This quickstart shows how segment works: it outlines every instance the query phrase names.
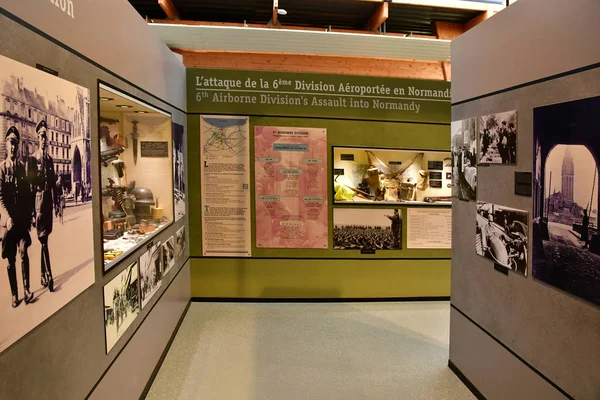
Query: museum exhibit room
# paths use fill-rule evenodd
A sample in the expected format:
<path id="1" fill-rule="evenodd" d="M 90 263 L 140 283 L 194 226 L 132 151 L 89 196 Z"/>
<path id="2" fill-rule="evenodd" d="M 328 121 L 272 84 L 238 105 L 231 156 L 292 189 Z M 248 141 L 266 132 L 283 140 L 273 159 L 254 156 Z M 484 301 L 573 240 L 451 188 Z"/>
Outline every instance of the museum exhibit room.
<path id="1" fill-rule="evenodd" d="M 600 0 L 0 0 L 0 241 L 4 273 L 0 273 L 0 399 L 23 400 L 469 400 L 600 400 Z"/>

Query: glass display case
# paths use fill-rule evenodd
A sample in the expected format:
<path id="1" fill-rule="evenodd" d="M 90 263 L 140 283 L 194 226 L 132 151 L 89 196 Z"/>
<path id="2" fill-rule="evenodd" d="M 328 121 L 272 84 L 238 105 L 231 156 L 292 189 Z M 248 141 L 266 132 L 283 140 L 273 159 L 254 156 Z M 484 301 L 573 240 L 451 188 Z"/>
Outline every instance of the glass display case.
<path id="1" fill-rule="evenodd" d="M 172 123 L 170 114 L 153 107 L 103 84 L 99 84 L 99 126 L 102 215 L 104 270 L 108 271 L 120 260 L 137 249 L 174 220 L 172 142 Z"/>
<path id="2" fill-rule="evenodd" d="M 334 203 L 395 204 L 428 205 L 451 205 L 452 164 L 450 151 L 440 151 L 348 147 L 333 147 L 333 165 Z"/>

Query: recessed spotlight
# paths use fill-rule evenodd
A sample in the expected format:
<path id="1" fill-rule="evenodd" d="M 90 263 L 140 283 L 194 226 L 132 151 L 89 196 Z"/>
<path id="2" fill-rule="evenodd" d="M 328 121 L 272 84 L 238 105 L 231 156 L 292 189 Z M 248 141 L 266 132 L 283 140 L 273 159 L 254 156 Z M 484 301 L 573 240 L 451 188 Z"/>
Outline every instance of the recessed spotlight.
<path id="1" fill-rule="evenodd" d="M 135 111 L 135 113 L 141 114 L 145 114 L 149 112 L 145 111 Z"/>
<path id="2" fill-rule="evenodd" d="M 105 97 L 100 97 L 100 100 L 103 101 L 110 101 L 114 100 L 113 98 Z"/>
<path id="3" fill-rule="evenodd" d="M 287 11 L 284 9 L 278 9 L 277 12 L 280 15 L 287 15 Z"/>
<path id="4" fill-rule="evenodd" d="M 133 108 L 133 106 L 129 105 L 116 105 L 116 107 L 123 108 Z"/>

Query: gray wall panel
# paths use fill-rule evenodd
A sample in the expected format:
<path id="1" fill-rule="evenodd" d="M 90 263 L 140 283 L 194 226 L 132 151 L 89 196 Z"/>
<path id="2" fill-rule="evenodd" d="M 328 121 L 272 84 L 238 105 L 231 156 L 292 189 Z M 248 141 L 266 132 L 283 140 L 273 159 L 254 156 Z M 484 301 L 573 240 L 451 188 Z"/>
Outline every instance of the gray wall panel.
<path id="1" fill-rule="evenodd" d="M 456 306 L 569 394 L 578 399 L 598 399 L 600 395 L 600 370 L 597 365 L 600 358 L 600 308 L 534 279 L 531 275 L 531 261 L 527 278 L 511 272 L 508 277 L 495 271 L 492 262 L 475 254 L 475 203 L 465 203 L 455 199 L 453 206 L 452 303 Z M 514 171 L 533 171 L 533 108 L 540 106 L 596 96 L 600 95 L 600 68 L 586 71 L 452 107 L 452 121 L 515 109 L 518 113 L 518 147 L 517 166 L 499 165 L 479 168 L 478 199 L 528 211 L 531 225 L 532 197 L 514 196 Z M 451 360 L 463 350 L 474 353 L 480 350 L 466 347 L 451 353 Z M 452 335 L 451 346 L 461 337 Z M 478 389 L 488 388 L 486 383 Z M 530 229 L 529 242 L 533 238 Z M 532 254 L 529 248 L 529 261 Z"/>
<path id="2" fill-rule="evenodd" d="M 189 297 L 189 268 L 182 270 L 174 287 L 157 303 L 158 299 L 181 268 L 189 253 L 189 239 L 185 255 L 163 280 L 163 286 L 136 319 L 108 355 L 105 355 L 103 286 L 146 250 L 142 247 L 103 277 L 102 269 L 101 235 L 95 234 L 95 284 L 0 355 L 0 399 L 82 399 L 88 394 L 145 318 L 154 316 L 154 304 L 159 316 L 170 315 L 163 322 L 161 335 L 143 335 L 146 347 L 162 351 L 169 340 L 164 332 L 174 329 L 181 311 L 182 298 Z M 186 115 L 165 103 L 121 81 L 108 73 L 8 18 L 0 15 L 0 54 L 31 66 L 40 63 L 59 72 L 60 77 L 90 89 L 91 102 L 93 186 L 99 188 L 98 164 L 97 83 L 100 79 L 173 114 L 173 121 L 187 127 Z M 187 226 L 187 216 L 157 235 L 154 240 L 164 241 L 173 235 L 183 225 Z M 100 199 L 94 196 L 94 224 L 100 233 Z M 137 364 L 129 364 L 136 358 L 129 356 L 117 365 L 127 365 L 133 370 L 141 366 Z M 163 83 L 171 74 L 161 74 L 152 78 Z M 137 379 L 146 379 L 150 376 L 139 373 Z M 139 63 L 130 59 L 122 62 Z M 108 385 L 110 381 L 105 378 L 103 384 Z M 185 80 L 182 72 L 181 81 Z"/>
<path id="3" fill-rule="evenodd" d="M 600 62 L 600 47 L 594 38 L 598 37 L 598 20 L 600 16 L 600 2 L 596 0 L 579 0 L 575 1 L 553 0 L 520 0 L 505 9 L 471 30 L 452 41 L 452 102 L 454 103 L 492 92 Z"/>
<path id="4" fill-rule="evenodd" d="M 488 400 L 529 400 L 533 399 L 554 400 L 563 400 L 567 398 L 495 341 L 455 310 L 451 308 L 451 316 L 450 333 L 453 339 L 450 348 L 450 358 L 455 365 Z"/>
<path id="5" fill-rule="evenodd" d="M 174 55 L 166 45 L 158 38 L 127 0 L 73 0 L 75 18 L 71 18 L 48 0 L 0 0 L 1 7 L 106 68 L 162 99 L 181 109 L 186 110 L 185 83 L 185 69 L 180 57 Z"/>
<path id="6" fill-rule="evenodd" d="M 118 399 L 136 399 L 140 397 L 148 381 L 164 350 L 164 346 L 156 346 L 155 343 L 168 343 L 173 331 L 189 302 L 191 294 L 190 275 L 190 266 L 189 259 L 159 302 L 148 316 L 127 346 L 120 355 L 89 398 L 91 400 Z"/>

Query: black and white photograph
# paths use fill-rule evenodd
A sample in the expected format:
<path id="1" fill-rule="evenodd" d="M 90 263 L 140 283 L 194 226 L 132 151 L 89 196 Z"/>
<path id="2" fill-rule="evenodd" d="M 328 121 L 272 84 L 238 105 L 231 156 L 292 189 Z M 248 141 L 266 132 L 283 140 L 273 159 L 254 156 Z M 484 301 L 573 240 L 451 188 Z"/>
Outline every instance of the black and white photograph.
<path id="1" fill-rule="evenodd" d="M 163 274 L 163 278 L 175 264 L 175 239 L 172 235 L 163 245 L 162 253 L 163 261 L 163 266 L 164 270 L 162 276 Z"/>
<path id="2" fill-rule="evenodd" d="M 0 275 L 0 353 L 45 320 L 94 283 L 94 256 L 91 193 L 90 108 L 90 93 L 88 89 L 6 57 L 0 56 L 0 186 L 0 237 L 2 244 L 2 263 L 8 273 Z"/>
<path id="3" fill-rule="evenodd" d="M 106 353 L 108 354 L 115 344 L 137 317 L 140 311 L 138 268 L 138 261 L 134 261 L 107 284 L 104 287 L 104 314 L 106 337 Z"/>
<path id="4" fill-rule="evenodd" d="M 139 261 L 140 275 L 141 279 L 140 284 L 140 288 L 142 304 L 143 309 L 149 301 L 162 285 L 162 253 L 161 255 L 162 246 L 160 242 L 154 244 L 140 257 Z"/>
<path id="5" fill-rule="evenodd" d="M 336 208 L 334 211 L 334 217 L 333 240 L 335 250 L 398 250 L 402 249 L 402 212 L 399 208 L 391 209 Z"/>
<path id="6" fill-rule="evenodd" d="M 598 210 L 600 205 L 598 197 L 598 162 L 600 155 L 600 146 L 597 117 L 600 113 L 600 97 L 585 99 L 542 107 L 534 108 L 534 172 L 533 269 L 533 278 L 600 306 L 600 236 L 598 230 Z"/>
<path id="7" fill-rule="evenodd" d="M 477 152 L 476 129 L 476 118 L 471 118 L 463 120 L 451 122 L 451 144 L 453 168 L 452 169 L 452 196 L 461 200 L 472 201 L 476 200 L 477 182 Z"/>
<path id="8" fill-rule="evenodd" d="M 479 117 L 477 123 L 479 139 L 479 164 L 516 164 L 517 150 L 517 111 L 510 111 Z"/>
<path id="9" fill-rule="evenodd" d="M 175 216 L 175 222 L 185 216 L 186 208 L 185 195 L 186 191 L 185 184 L 185 162 L 184 158 L 185 150 L 185 145 L 184 126 L 174 123 L 173 124 L 173 166 L 174 180 Z"/>
<path id="10" fill-rule="evenodd" d="M 527 277 L 528 263 L 528 216 L 527 212 L 485 202 L 477 202 L 476 231 L 476 250 L 477 254 Z"/>
<path id="11" fill-rule="evenodd" d="M 175 259 L 178 264 L 183 257 L 185 253 L 186 245 L 186 241 L 185 226 L 183 226 L 178 230 L 177 231 L 175 237 Z"/>

